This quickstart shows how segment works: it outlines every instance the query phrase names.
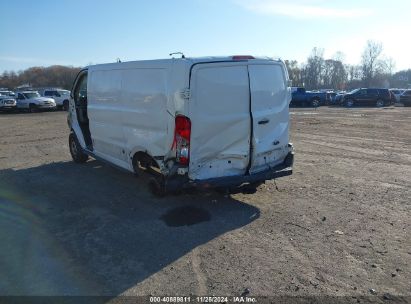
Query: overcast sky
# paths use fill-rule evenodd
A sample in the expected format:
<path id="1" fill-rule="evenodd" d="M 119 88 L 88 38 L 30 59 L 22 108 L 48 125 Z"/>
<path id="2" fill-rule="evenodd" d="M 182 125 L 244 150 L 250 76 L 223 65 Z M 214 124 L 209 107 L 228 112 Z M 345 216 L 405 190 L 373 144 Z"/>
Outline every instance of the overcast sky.
<path id="1" fill-rule="evenodd" d="M 83 66 L 93 63 L 114 62 L 118 57 L 123 61 L 145 59 L 167 58 L 170 52 L 182 51 L 188 56 L 248 54 L 271 56 L 304 61 L 314 47 L 324 48 L 326 57 L 331 57 L 338 51 L 344 52 L 346 63 L 360 63 L 362 51 L 368 39 L 376 40 L 383 43 L 385 56 L 393 58 L 396 63 L 396 70 L 411 68 L 409 35 L 411 27 L 411 0 L 292 0 L 288 1 L 272 0 L 178 0 L 171 1 L 103 0 L 42 0 L 30 1 L 16 0 L 10 1 L 0 0 L 0 72 L 7 70 L 19 70 L 34 66 L 46 66 L 56 64 Z"/>

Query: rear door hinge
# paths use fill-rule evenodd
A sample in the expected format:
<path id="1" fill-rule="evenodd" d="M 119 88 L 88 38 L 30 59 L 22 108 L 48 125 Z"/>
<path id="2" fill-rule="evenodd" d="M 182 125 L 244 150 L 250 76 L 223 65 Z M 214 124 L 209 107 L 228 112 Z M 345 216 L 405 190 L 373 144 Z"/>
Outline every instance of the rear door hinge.
<path id="1" fill-rule="evenodd" d="M 187 89 L 183 89 L 180 93 L 180 96 L 184 99 L 190 99 L 191 95 L 190 89 L 189 88 L 185 88 Z"/>

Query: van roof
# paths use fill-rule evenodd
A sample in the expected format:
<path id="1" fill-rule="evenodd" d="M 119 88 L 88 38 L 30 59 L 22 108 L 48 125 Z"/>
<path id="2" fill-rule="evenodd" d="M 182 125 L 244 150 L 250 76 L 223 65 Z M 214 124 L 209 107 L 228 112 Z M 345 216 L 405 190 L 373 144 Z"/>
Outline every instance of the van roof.
<path id="1" fill-rule="evenodd" d="M 179 62 L 183 64 L 191 65 L 199 63 L 214 62 L 223 62 L 232 61 L 232 62 L 248 60 L 271 61 L 278 61 L 276 62 L 282 61 L 276 57 L 276 59 L 268 57 L 259 57 L 247 55 L 236 55 L 234 56 L 219 56 L 197 57 L 173 58 L 166 59 L 144 60 L 136 61 L 120 62 L 100 64 L 88 66 L 87 68 L 97 69 L 113 68 L 124 67 L 122 68 L 145 67 L 164 67 L 169 65 L 174 62 Z M 249 59 L 245 57 L 253 57 Z M 234 58 L 237 57 L 238 59 Z"/>

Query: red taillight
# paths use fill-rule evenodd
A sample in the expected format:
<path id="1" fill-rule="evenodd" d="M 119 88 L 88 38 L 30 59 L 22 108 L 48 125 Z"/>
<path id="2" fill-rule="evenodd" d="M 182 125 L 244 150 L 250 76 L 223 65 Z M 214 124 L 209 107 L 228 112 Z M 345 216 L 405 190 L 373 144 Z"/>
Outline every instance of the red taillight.
<path id="1" fill-rule="evenodd" d="M 232 59 L 235 60 L 241 60 L 256 59 L 253 56 L 249 55 L 236 55 L 232 56 Z"/>
<path id="2" fill-rule="evenodd" d="M 191 123 L 190 119 L 184 116 L 176 116 L 175 121 L 175 129 L 174 142 L 176 149 L 176 161 L 183 165 L 188 165 L 189 163 L 190 135 L 191 137 Z"/>

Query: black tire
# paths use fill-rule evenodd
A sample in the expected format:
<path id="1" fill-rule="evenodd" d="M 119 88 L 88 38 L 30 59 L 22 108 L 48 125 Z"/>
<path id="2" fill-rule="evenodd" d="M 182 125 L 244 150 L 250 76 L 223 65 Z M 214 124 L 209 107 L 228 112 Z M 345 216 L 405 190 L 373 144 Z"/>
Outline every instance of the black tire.
<path id="1" fill-rule="evenodd" d="M 348 99 L 344 101 L 344 105 L 349 108 L 353 107 L 355 102 L 354 101 L 353 99 Z"/>
<path id="2" fill-rule="evenodd" d="M 74 133 L 70 133 L 69 138 L 69 145 L 70 153 L 74 162 L 79 163 L 84 163 L 88 160 L 89 156 L 83 152 L 83 150 L 77 138 Z"/>
<path id="3" fill-rule="evenodd" d="M 164 183 L 153 177 L 149 179 L 149 187 L 152 194 L 158 197 L 164 197 L 166 194 Z"/>
<path id="4" fill-rule="evenodd" d="M 133 159 L 133 165 L 134 175 L 137 177 L 141 176 L 143 173 L 144 175 L 144 173 L 141 167 L 140 168 L 140 163 L 137 157 L 135 156 Z"/>
<path id="5" fill-rule="evenodd" d="M 384 107 L 385 105 L 384 101 L 382 99 L 378 99 L 376 102 L 376 107 Z"/>
<path id="6" fill-rule="evenodd" d="M 33 104 L 30 104 L 29 107 L 28 112 L 31 113 L 35 113 L 37 111 L 37 107 Z"/>
<path id="7" fill-rule="evenodd" d="M 311 106 L 316 108 L 320 106 L 320 100 L 315 98 L 311 101 Z"/>
<path id="8" fill-rule="evenodd" d="M 153 159 L 148 155 L 144 153 L 140 152 L 139 152 L 134 155 L 132 163 L 133 163 L 134 174 L 135 176 L 139 176 L 143 174 L 155 174 L 159 173 L 153 168 L 159 168 L 157 164 L 154 159 Z"/>
<path id="9" fill-rule="evenodd" d="M 63 102 L 63 106 L 62 107 L 64 111 L 68 111 L 69 109 L 69 101 L 68 100 L 64 100 Z"/>
<path id="10" fill-rule="evenodd" d="M 242 193 L 247 194 L 253 194 L 257 192 L 257 188 L 264 183 L 262 182 L 257 182 L 242 186 Z"/>

